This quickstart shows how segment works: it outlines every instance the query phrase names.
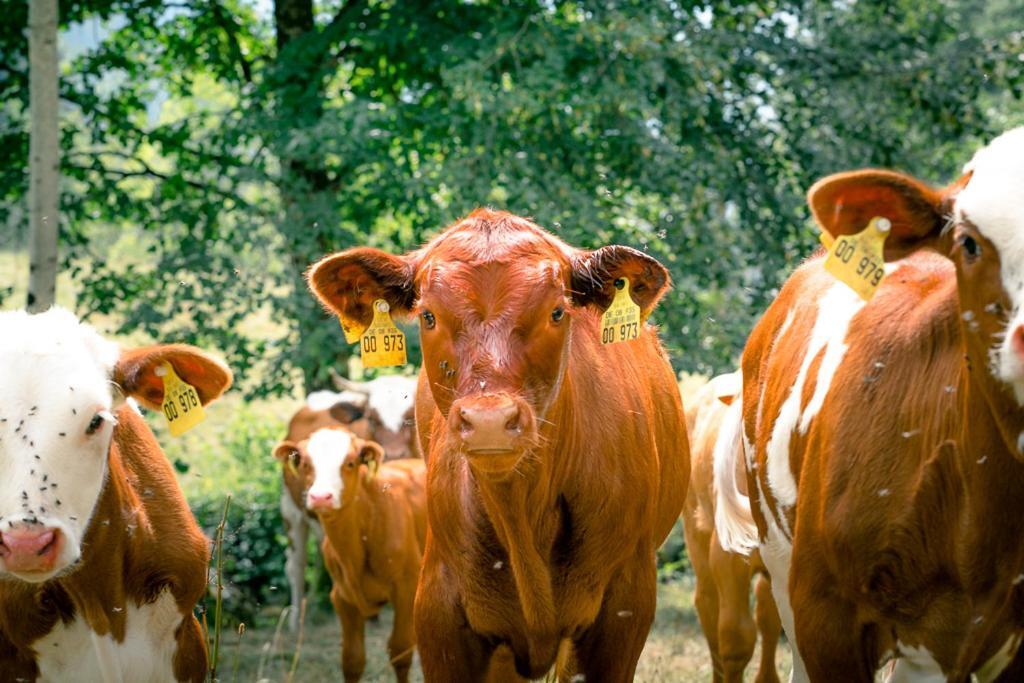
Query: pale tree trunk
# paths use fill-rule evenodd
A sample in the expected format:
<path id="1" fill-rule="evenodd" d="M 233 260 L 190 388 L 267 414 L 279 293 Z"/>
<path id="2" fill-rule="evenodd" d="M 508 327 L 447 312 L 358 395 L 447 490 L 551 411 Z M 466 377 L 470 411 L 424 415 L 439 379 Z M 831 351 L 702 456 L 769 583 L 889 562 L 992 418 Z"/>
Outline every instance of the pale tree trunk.
<path id="1" fill-rule="evenodd" d="M 54 304 L 57 262 L 59 178 L 58 67 L 57 46 L 58 0 L 29 0 L 30 112 L 31 123 L 30 142 L 30 269 L 27 302 L 28 310 L 34 312 L 45 310 Z"/>

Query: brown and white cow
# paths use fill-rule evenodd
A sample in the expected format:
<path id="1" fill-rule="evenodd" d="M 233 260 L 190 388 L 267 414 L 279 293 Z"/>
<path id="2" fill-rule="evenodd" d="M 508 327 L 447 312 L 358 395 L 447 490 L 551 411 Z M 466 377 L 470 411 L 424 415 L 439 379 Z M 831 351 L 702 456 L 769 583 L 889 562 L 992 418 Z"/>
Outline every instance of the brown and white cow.
<path id="1" fill-rule="evenodd" d="M 600 344 L 600 315 L 611 303 L 618 278 L 629 277 L 633 297 L 646 317 L 669 285 L 667 270 L 650 255 L 619 245 L 590 251 L 576 250 L 526 219 L 481 208 L 448 229 L 420 250 L 400 257 L 367 247 L 348 250 L 323 259 L 308 272 L 310 287 L 331 310 L 368 325 L 374 300 L 385 299 L 397 315 L 419 315 L 424 364 L 416 412 L 418 423 L 429 420 L 427 545 L 416 604 L 416 629 L 426 681 L 479 681 L 485 676 L 492 654 L 500 644 L 511 648 L 519 675 L 538 678 L 551 668 L 564 641 L 575 656 L 561 659 L 563 673 L 604 681 L 630 681 L 654 616 L 656 589 L 655 550 L 669 532 L 682 507 L 689 473 L 689 455 L 682 407 L 673 372 L 653 328 L 644 325 L 637 340 L 606 346 Z"/>
<path id="2" fill-rule="evenodd" d="M 204 681 L 207 670 L 206 647 L 192 609 L 206 590 L 209 545 L 184 500 L 171 467 L 142 417 L 123 400 L 127 395 L 158 411 L 163 398 L 163 381 L 157 374 L 168 361 L 181 378 L 195 387 L 203 404 L 217 398 L 232 381 L 225 365 L 191 346 L 173 345 L 121 350 L 67 311 L 56 308 L 36 316 L 20 312 L 0 312 L 0 546 L 0 681 Z"/>
<path id="3" fill-rule="evenodd" d="M 686 402 L 686 419 L 691 448 L 691 476 L 683 512 L 687 552 L 696 575 L 695 602 L 699 618 L 711 653 L 714 682 L 742 683 L 744 671 L 754 652 L 758 631 L 761 636 L 761 658 L 755 681 L 759 683 L 776 683 L 775 654 L 781 630 L 781 625 L 765 570 L 756 551 L 751 556 L 723 550 L 715 530 L 714 466 L 717 459 L 726 461 L 743 478 L 742 463 L 728 452 L 741 446 L 734 438 L 736 428 L 723 430 L 729 438 L 719 439 L 720 427 L 730 421 L 739 424 L 741 409 L 739 402 L 732 403 L 739 394 L 741 382 L 739 372 L 715 377 Z M 756 572 L 756 623 L 750 611 L 750 583 Z"/>
<path id="4" fill-rule="evenodd" d="M 756 534 L 772 583 L 785 627 L 795 644 L 794 673 L 799 679 L 869 681 L 885 659 L 897 657 L 891 680 L 969 680 L 1022 680 L 1024 669 L 1018 649 L 1024 623 L 1024 550 L 1019 525 L 1024 468 L 1024 128 L 1005 133 L 976 154 L 959 181 L 937 190 L 911 177 L 887 171 L 865 170 L 829 176 L 810 189 L 809 202 L 819 224 L 835 237 L 860 231 L 874 215 L 889 218 L 892 229 L 885 246 L 888 275 L 868 304 L 823 269 L 823 259 L 815 257 L 795 272 L 754 330 L 743 354 L 743 425 Z"/>
<path id="5" fill-rule="evenodd" d="M 345 682 L 358 681 L 365 667 L 364 627 L 366 619 L 377 614 L 388 601 L 394 609 L 394 620 L 388 650 L 398 681 L 407 681 L 414 651 L 413 606 L 426 533 L 426 466 L 422 459 L 401 459 L 384 462 L 384 449 L 374 442 L 362 440 L 344 426 L 323 427 L 298 444 L 278 446 L 279 456 L 295 460 L 306 491 L 306 506 L 317 515 L 325 534 L 322 547 L 325 564 L 333 580 L 331 599 L 342 625 L 342 666 Z"/>
<path id="6" fill-rule="evenodd" d="M 355 382 L 339 377 L 334 382 L 343 388 L 340 392 L 317 391 L 308 395 L 305 403 L 290 419 L 286 435 L 279 446 L 294 445 L 306 439 L 319 428 L 344 424 L 361 438 L 376 441 L 385 447 L 385 461 L 417 456 L 413 418 L 416 378 L 399 376 L 383 376 L 368 382 Z M 296 469 L 297 463 L 281 457 L 282 474 L 281 512 L 288 540 L 286 570 L 291 590 L 290 626 L 293 631 L 298 628 L 301 604 L 305 594 L 305 569 L 307 561 L 307 541 L 310 530 L 322 541 L 323 534 L 315 515 L 306 508 L 304 483 Z M 295 451 L 287 448 L 275 448 L 276 453 L 287 454 Z"/>

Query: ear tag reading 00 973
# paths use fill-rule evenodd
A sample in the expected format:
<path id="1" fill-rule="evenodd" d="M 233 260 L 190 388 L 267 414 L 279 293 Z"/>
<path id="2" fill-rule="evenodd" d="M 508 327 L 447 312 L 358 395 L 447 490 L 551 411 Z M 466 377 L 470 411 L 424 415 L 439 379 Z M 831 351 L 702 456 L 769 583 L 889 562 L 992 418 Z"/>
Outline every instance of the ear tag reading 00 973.
<path id="1" fill-rule="evenodd" d="M 615 281 L 617 291 L 611 304 L 601 317 L 601 340 L 603 344 L 608 344 L 637 339 L 639 335 L 639 328 L 641 323 L 640 308 L 632 299 L 629 294 L 629 282 L 627 278 L 620 278 Z"/>
<path id="2" fill-rule="evenodd" d="M 362 363 L 365 368 L 405 365 L 407 361 L 405 337 L 404 333 L 396 327 L 391 318 L 388 303 L 381 299 L 377 299 L 373 305 L 374 315 L 371 324 L 361 336 L 360 344 Z"/>
<path id="3" fill-rule="evenodd" d="M 883 252 L 885 241 L 891 231 L 891 222 L 885 217 L 875 217 L 870 220 L 868 224 L 861 232 L 836 238 L 823 231 L 820 235 L 821 242 L 829 250 L 824 265 L 827 271 L 854 290 L 865 301 L 870 301 L 885 275 Z"/>
<path id="4" fill-rule="evenodd" d="M 161 408 L 168 423 L 170 433 L 174 436 L 180 436 L 200 423 L 205 419 L 205 412 L 197 392 L 195 388 L 178 377 L 170 363 L 166 362 L 155 370 L 157 375 L 162 377 L 164 386 L 164 396 Z"/>

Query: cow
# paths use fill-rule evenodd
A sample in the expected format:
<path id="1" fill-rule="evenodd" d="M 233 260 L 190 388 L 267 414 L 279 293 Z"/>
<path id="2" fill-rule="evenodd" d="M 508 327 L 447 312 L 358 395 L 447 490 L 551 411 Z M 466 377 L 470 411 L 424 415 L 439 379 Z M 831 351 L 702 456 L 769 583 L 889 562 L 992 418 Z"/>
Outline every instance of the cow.
<path id="1" fill-rule="evenodd" d="M 336 376 L 335 383 L 345 388 L 337 392 L 315 391 L 308 395 L 306 401 L 290 419 L 285 437 L 275 448 L 275 453 L 290 454 L 295 449 L 278 447 L 293 445 L 308 438 L 318 428 L 335 425 L 347 425 L 358 437 L 385 443 L 385 460 L 400 459 L 419 452 L 408 444 L 415 437 L 410 417 L 415 393 L 415 379 L 397 376 L 384 376 L 369 382 L 353 382 Z M 279 460 L 282 474 L 282 488 L 280 507 L 288 541 L 286 552 L 286 571 L 291 591 L 289 623 L 292 632 L 298 629 L 302 602 L 305 594 L 305 570 L 307 562 L 307 540 L 311 529 L 321 542 L 323 535 L 315 514 L 306 509 L 304 502 L 304 484 L 296 470 L 297 462 L 291 462 L 282 456 Z"/>
<path id="2" fill-rule="evenodd" d="M 341 661 L 345 682 L 359 681 L 365 666 L 364 626 L 366 619 L 377 614 L 383 605 L 390 602 L 395 614 L 388 650 L 398 681 L 407 682 L 414 651 L 413 605 L 426 535 L 426 471 L 422 459 L 401 459 L 384 462 L 384 449 L 375 442 L 362 440 L 342 425 L 323 427 L 298 444 L 279 446 L 298 462 L 297 469 L 304 483 L 306 507 L 316 514 L 325 533 L 321 549 L 332 582 L 331 599 L 342 626 Z"/>
<path id="3" fill-rule="evenodd" d="M 149 408 L 160 410 L 164 395 L 162 375 L 168 363 L 182 380 L 192 385 L 204 405 L 215 399 L 230 385 L 232 374 L 221 362 L 195 348 L 179 344 L 122 349 L 62 308 L 33 315 L 20 311 L 0 312 L 0 366 L 4 375 L 0 385 L 0 515 L 0 681 L 204 681 L 207 671 L 207 651 L 193 608 L 206 591 L 209 545 L 188 507 L 165 455 L 129 397 Z"/>
<path id="4" fill-rule="evenodd" d="M 751 334 L 743 353 L 742 435 L 755 529 L 733 516 L 719 527 L 727 547 L 759 546 L 787 634 L 794 645 L 794 679 L 868 682 L 885 661 L 894 659 L 892 680 L 1022 680 L 1024 663 L 1018 649 L 1024 624 L 1024 547 L 1019 540 L 1020 492 L 1024 484 L 1024 188 L 1024 127 L 1003 134 L 977 152 L 959 179 L 940 189 L 902 173 L 868 169 L 828 176 L 809 189 L 808 201 L 818 225 L 835 238 L 862 231 L 874 216 L 889 220 L 884 250 L 886 276 L 868 303 L 824 269 L 822 257 L 813 257 L 790 277 Z"/>
<path id="5" fill-rule="evenodd" d="M 591 251 L 575 249 L 530 221 L 502 211 L 478 209 L 415 252 L 400 256 L 361 246 L 325 257 L 307 272 L 310 288 L 329 309 L 347 319 L 369 325 L 375 300 L 385 300 L 395 316 L 418 316 L 423 360 L 416 410 L 420 435 L 429 430 L 427 449 L 428 532 L 414 618 L 426 681 L 482 681 L 496 647 L 510 648 L 519 676 L 540 677 L 558 660 L 563 675 L 608 681 L 630 681 L 656 610 L 655 549 L 669 533 L 682 508 L 689 472 L 689 454 L 682 405 L 672 368 L 652 326 L 638 325 L 638 339 L 602 346 L 600 319 L 628 279 L 630 295 L 645 320 L 669 285 L 668 271 L 652 256 L 624 246 L 607 246 Z"/>
<path id="6" fill-rule="evenodd" d="M 740 382 L 739 372 L 715 377 L 686 402 L 686 419 L 691 448 L 691 474 L 683 515 L 687 552 L 696 575 L 695 604 L 711 655 L 714 683 L 742 683 L 745 669 L 754 652 L 758 631 L 761 636 L 761 658 L 755 681 L 759 683 L 778 683 L 775 657 L 781 626 L 765 570 L 755 550 L 751 557 L 723 550 L 715 532 L 715 494 L 713 485 L 715 456 L 723 460 L 730 450 L 740 446 L 736 442 L 718 439 L 721 424 L 730 422 L 739 423 L 741 404 L 732 400 L 739 396 Z M 751 579 L 754 572 L 758 574 L 755 586 L 756 604 L 756 621 L 751 617 L 749 599 Z M 742 463 L 730 457 L 733 472 L 740 465 L 739 477 L 743 477 Z M 732 436 L 737 432 L 733 429 L 725 431 Z"/>

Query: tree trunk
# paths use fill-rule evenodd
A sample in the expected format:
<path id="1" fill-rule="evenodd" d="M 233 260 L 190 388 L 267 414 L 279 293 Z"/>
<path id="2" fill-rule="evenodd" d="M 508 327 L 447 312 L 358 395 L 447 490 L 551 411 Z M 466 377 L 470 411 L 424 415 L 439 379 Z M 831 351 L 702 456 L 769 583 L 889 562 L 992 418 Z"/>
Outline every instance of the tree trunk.
<path id="1" fill-rule="evenodd" d="M 30 141 L 30 266 L 27 307 L 30 312 L 44 311 L 54 304 L 55 296 L 59 218 L 58 212 L 59 192 L 59 157 L 58 88 L 59 68 L 57 52 L 58 0 L 29 0 L 30 109 L 31 124 Z"/>

